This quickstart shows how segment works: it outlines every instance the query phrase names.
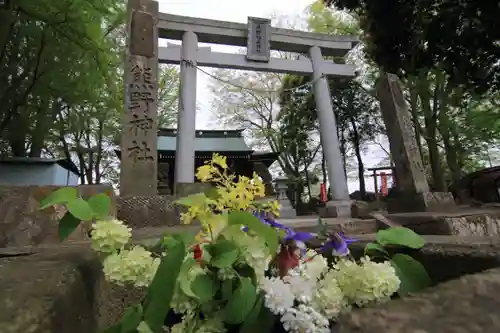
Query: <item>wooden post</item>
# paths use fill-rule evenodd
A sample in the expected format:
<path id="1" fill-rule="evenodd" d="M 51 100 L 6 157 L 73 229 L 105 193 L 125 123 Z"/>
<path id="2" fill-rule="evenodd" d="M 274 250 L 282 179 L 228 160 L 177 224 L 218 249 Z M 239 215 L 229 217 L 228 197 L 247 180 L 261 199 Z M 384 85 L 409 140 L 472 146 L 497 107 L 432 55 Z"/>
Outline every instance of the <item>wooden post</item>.
<path id="1" fill-rule="evenodd" d="M 158 14 L 158 2 L 149 0 L 129 0 L 127 10 L 128 19 L 127 24 L 127 50 L 125 60 L 125 109 L 121 147 L 120 196 L 148 196 L 157 195 L 157 112 L 158 70 L 158 32 L 157 28 Z"/>

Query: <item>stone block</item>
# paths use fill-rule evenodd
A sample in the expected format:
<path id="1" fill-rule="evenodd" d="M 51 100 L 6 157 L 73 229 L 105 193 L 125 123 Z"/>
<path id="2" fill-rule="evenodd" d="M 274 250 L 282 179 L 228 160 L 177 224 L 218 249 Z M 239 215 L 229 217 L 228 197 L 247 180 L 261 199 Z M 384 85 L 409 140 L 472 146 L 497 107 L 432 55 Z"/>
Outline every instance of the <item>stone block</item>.
<path id="1" fill-rule="evenodd" d="M 454 210 L 456 206 L 453 196 L 450 192 L 430 192 L 414 193 L 399 191 L 395 191 L 394 194 L 387 198 L 387 209 L 389 213 L 412 212 L 436 212 Z"/>
<path id="2" fill-rule="evenodd" d="M 371 218 L 370 214 L 372 210 L 369 203 L 364 201 L 353 201 L 351 205 L 351 217 L 356 218 L 366 219 L 367 218 Z"/>
<path id="3" fill-rule="evenodd" d="M 36 245 L 46 243 L 59 243 L 58 232 L 58 221 L 66 212 L 64 206 L 50 207 L 42 211 L 39 210 L 39 202 L 61 186 L 0 186 L 0 247 L 10 247 Z M 116 215 L 115 197 L 114 192 L 111 186 L 101 185 L 83 185 L 75 187 L 81 196 L 85 199 L 95 194 L 102 193 L 106 193 L 111 197 L 112 203 L 111 216 Z M 83 223 L 72 234 L 67 241 L 88 239 L 88 232 L 90 228 L 90 223 Z"/>
<path id="4" fill-rule="evenodd" d="M 328 201 L 325 206 L 318 209 L 319 215 L 323 218 L 349 217 L 351 217 L 351 201 Z"/>

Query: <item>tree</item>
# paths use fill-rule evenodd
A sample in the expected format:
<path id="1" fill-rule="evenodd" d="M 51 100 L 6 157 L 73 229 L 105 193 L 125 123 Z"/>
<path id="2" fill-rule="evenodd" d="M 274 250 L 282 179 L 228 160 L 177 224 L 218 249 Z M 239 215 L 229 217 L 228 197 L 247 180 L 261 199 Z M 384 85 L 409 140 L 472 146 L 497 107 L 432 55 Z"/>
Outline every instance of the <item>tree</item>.
<path id="1" fill-rule="evenodd" d="M 56 158 L 71 158 L 79 168 L 82 183 L 95 184 L 104 180 L 117 184 L 119 164 L 114 151 L 119 142 L 123 109 L 123 61 L 122 56 L 125 46 L 125 0 L 94 1 L 44 0 L 35 2 L 20 0 L 13 2 L 11 10 L 0 11 L 0 84 L 0 112 L 0 152 L 17 156 L 39 157 L 47 155 Z M 175 123 L 178 93 L 178 71 L 173 67 L 161 66 L 159 76 L 159 125 L 167 127 Z"/>
<path id="2" fill-rule="evenodd" d="M 431 170 L 432 187 L 440 191 L 446 190 L 446 175 L 449 170 L 454 182 L 462 176 L 461 166 L 473 156 L 477 158 L 476 150 L 484 143 L 480 140 L 485 139 L 475 120 L 467 115 L 473 110 L 476 101 L 491 98 L 498 89 L 498 46 L 493 42 L 499 38 L 488 40 L 483 36 L 498 36 L 498 30 L 491 20 L 498 8 L 487 13 L 483 11 L 490 5 L 473 2 L 452 2 L 444 0 L 407 1 L 333 0 L 327 2 L 339 8 L 349 10 L 358 17 L 364 32 L 363 38 L 367 58 L 375 63 L 382 70 L 398 74 L 407 88 L 406 93 L 414 121 L 415 131 L 421 154 L 426 152 Z M 446 163 L 442 165 L 441 152 L 446 154 Z M 486 141 L 491 143 L 497 135 L 493 135 Z M 427 147 L 423 147 L 420 138 L 425 140 Z"/>
<path id="3" fill-rule="evenodd" d="M 123 15 L 121 1 L 109 0 L 103 2 L 91 1 L 30 1 L 20 0 L 13 2 L 11 10 L 1 11 L 0 64 L 0 132 L 9 145 L 10 151 L 14 156 L 40 156 L 45 138 L 56 117 L 60 105 L 66 103 L 73 104 L 99 100 L 100 87 L 113 84 L 108 72 L 116 66 L 119 56 L 105 50 L 112 50 L 115 42 L 106 36 L 116 28 Z"/>
<path id="4" fill-rule="evenodd" d="M 370 56 L 383 70 L 400 74 L 404 70 L 406 75 L 417 75 L 410 69 L 435 68 L 436 63 L 449 76 L 454 85 L 465 85 L 481 92 L 492 89 L 498 90 L 500 86 L 500 46 L 497 42 L 500 38 L 500 24 L 497 19 L 500 15 L 500 8 L 496 2 L 478 1 L 429 0 L 325 0 L 328 5 L 354 12 L 359 18 L 368 42 Z"/>

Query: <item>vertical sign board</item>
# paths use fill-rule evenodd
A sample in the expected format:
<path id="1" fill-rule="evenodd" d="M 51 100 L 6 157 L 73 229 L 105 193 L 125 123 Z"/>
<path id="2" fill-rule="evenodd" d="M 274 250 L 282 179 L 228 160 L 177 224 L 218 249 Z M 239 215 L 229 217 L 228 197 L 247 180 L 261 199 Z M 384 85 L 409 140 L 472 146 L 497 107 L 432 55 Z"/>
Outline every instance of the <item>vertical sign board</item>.
<path id="1" fill-rule="evenodd" d="M 388 187 L 387 174 L 383 172 L 380 173 L 381 181 L 381 190 L 382 196 L 387 196 L 388 192 Z"/>
<path id="2" fill-rule="evenodd" d="M 123 129 L 121 144 L 120 196 L 146 196 L 157 195 L 157 98 L 158 82 L 157 75 L 158 71 L 157 48 L 158 38 L 156 24 L 158 13 L 158 3 L 154 1 L 128 0 L 128 47 L 125 66 L 125 109 Z"/>
<path id="3" fill-rule="evenodd" d="M 263 62 L 269 62 L 270 58 L 270 48 L 269 39 L 271 32 L 271 20 L 267 19 L 260 18 L 248 17 L 248 21 L 247 52 L 246 56 L 247 60 Z"/>
<path id="4" fill-rule="evenodd" d="M 321 183 L 320 186 L 320 199 L 322 202 L 326 202 L 328 201 L 327 198 L 326 184 L 325 183 Z"/>

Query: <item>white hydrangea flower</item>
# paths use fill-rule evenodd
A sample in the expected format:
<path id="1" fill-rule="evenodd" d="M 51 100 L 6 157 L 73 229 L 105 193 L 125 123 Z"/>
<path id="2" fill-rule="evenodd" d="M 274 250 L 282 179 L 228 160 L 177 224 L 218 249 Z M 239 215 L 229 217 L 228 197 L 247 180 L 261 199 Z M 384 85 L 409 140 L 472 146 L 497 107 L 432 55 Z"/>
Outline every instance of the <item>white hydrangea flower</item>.
<path id="1" fill-rule="evenodd" d="M 138 287 L 147 287 L 152 280 L 160 263 L 160 258 L 152 258 L 152 253 L 140 246 L 135 246 L 130 250 L 123 250 L 118 253 L 114 253 L 106 257 L 103 262 L 103 271 L 107 279 L 121 285 L 128 283 L 130 283 Z"/>
<path id="2" fill-rule="evenodd" d="M 291 333 L 330 333 L 329 323 L 327 319 L 310 306 L 301 304 L 295 308 L 289 308 L 281 317 L 281 321 L 285 330 Z"/>
<path id="3" fill-rule="evenodd" d="M 290 289 L 295 298 L 300 302 L 307 303 L 311 301 L 315 284 L 308 277 L 301 274 L 296 271 L 292 271 L 290 275 L 285 276 L 283 279 L 284 282 L 290 285 Z"/>
<path id="4" fill-rule="evenodd" d="M 303 268 L 308 277 L 313 280 L 318 280 L 324 272 L 326 272 L 328 268 L 328 262 L 324 257 L 313 250 L 308 250 L 306 254 L 306 258 L 304 261 Z"/>
<path id="5" fill-rule="evenodd" d="M 264 298 L 265 302 L 265 306 L 274 314 L 282 314 L 289 308 L 293 307 L 295 299 L 294 295 L 291 289 L 291 285 L 276 277 L 269 278 L 265 277 L 261 282 L 261 287 L 265 294 Z"/>
<path id="6" fill-rule="evenodd" d="M 339 261 L 335 267 L 334 275 L 338 282 L 340 288 L 349 301 L 359 306 L 363 306 L 375 302 L 379 302 L 387 300 L 399 289 L 400 281 L 393 267 L 388 261 L 381 263 L 372 262 L 369 257 L 363 257 L 359 265 L 353 261 L 345 260 Z"/>
<path id="7" fill-rule="evenodd" d="M 105 253 L 111 253 L 123 248 L 128 242 L 131 237 L 131 228 L 128 228 L 122 221 L 116 220 L 99 220 L 94 223 L 91 232 L 91 241 L 92 247 L 95 251 Z"/>
<path id="8" fill-rule="evenodd" d="M 345 298 L 335 278 L 335 272 L 328 272 L 318 283 L 312 299 L 312 306 L 317 309 L 329 319 L 336 318 L 343 310 L 348 308 L 347 300 Z"/>

